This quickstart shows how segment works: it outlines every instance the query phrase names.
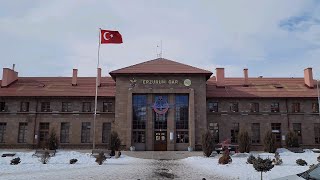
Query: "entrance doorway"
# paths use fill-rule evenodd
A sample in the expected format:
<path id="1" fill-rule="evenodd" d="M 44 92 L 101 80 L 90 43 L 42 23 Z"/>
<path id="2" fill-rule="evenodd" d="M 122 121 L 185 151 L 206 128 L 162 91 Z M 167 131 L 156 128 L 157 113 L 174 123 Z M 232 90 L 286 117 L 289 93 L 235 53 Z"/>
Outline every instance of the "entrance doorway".
<path id="1" fill-rule="evenodd" d="M 155 131 L 154 138 L 155 138 L 154 141 L 154 151 L 166 151 L 167 149 L 167 132 L 165 131 Z"/>

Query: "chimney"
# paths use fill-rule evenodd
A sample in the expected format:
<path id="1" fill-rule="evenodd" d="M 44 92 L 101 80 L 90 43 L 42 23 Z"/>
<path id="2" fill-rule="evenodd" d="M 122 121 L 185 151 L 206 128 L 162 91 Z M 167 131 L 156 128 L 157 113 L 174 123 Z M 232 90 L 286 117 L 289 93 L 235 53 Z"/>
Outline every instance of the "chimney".
<path id="1" fill-rule="evenodd" d="M 2 78 L 1 87 L 6 87 L 8 86 L 15 81 L 18 80 L 18 72 L 15 71 L 11 69 L 7 68 L 3 68 L 3 74 Z"/>
<path id="2" fill-rule="evenodd" d="M 243 68 L 244 76 L 244 86 L 247 87 L 249 86 L 248 77 L 248 70 L 246 67 L 244 70 Z"/>
<path id="3" fill-rule="evenodd" d="M 304 69 L 304 79 L 305 85 L 309 87 L 310 88 L 314 88 L 314 82 L 313 77 L 312 68 L 309 67 L 309 68 Z"/>
<path id="4" fill-rule="evenodd" d="M 98 75 L 97 73 L 98 80 L 97 78 L 97 84 L 99 88 L 101 85 L 101 68 L 98 68 L 97 71 Z"/>
<path id="5" fill-rule="evenodd" d="M 224 87 L 225 85 L 225 79 L 224 68 L 216 68 L 216 79 L 217 87 Z"/>
<path id="6" fill-rule="evenodd" d="M 73 69 L 72 83 L 72 86 L 77 86 L 77 79 L 78 69 Z"/>

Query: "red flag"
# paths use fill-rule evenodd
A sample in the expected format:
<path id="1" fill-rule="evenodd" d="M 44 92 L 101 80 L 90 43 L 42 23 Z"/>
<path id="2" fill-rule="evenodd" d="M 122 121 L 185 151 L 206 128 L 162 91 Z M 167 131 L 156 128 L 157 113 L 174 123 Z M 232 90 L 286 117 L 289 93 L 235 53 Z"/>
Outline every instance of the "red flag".
<path id="1" fill-rule="evenodd" d="M 104 30 L 101 29 L 100 32 L 101 30 L 100 38 L 101 36 L 101 44 L 105 44 L 109 43 L 118 44 L 123 43 L 121 34 L 118 31 Z"/>

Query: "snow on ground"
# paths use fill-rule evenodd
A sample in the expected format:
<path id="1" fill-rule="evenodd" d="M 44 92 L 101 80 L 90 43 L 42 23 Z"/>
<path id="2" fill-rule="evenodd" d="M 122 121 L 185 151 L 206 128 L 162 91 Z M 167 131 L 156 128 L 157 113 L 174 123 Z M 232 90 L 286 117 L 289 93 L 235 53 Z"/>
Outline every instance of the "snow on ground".
<path id="1" fill-rule="evenodd" d="M 225 176 L 225 179 L 234 179 L 253 180 L 260 179 L 260 173 L 256 171 L 251 164 L 246 164 L 247 159 L 248 158 L 238 154 L 232 155 L 232 163 L 227 165 L 219 165 L 218 162 L 220 155 L 212 158 L 198 157 L 191 157 L 181 160 L 185 163 L 192 165 L 196 169 L 222 176 Z M 309 164 L 318 164 L 317 159 L 320 153 L 314 153 L 308 150 L 303 153 L 295 153 L 281 149 L 280 156 L 283 161 L 283 165 L 276 166 L 269 172 L 263 174 L 264 179 L 272 179 L 300 173 L 309 169 Z M 273 159 L 275 154 L 269 153 L 257 153 L 253 152 L 252 154 L 257 157 L 258 155 L 262 158 L 268 158 Z M 295 161 L 300 158 L 306 160 L 308 166 L 298 166 Z"/>
<path id="2" fill-rule="evenodd" d="M 95 158 L 91 157 L 89 153 L 84 153 L 75 151 L 59 150 L 54 157 L 50 159 L 49 163 L 45 165 L 40 163 L 39 158 L 31 156 L 35 151 L 23 152 L 16 152 L 15 157 L 21 157 L 21 163 L 17 165 L 10 165 L 10 162 L 13 157 L 0 157 L 0 180 L 23 179 L 29 180 L 38 179 L 112 179 L 173 179 L 202 179 L 202 178 L 219 180 L 232 179 L 236 179 L 255 180 L 260 178 L 260 173 L 255 171 L 252 165 L 245 163 L 249 154 L 236 154 L 232 156 L 232 163 L 227 165 L 219 165 L 218 162 L 220 155 L 210 158 L 195 156 L 180 160 L 159 160 L 135 158 L 123 155 L 118 159 L 112 158 L 107 160 L 104 164 L 99 166 L 95 162 Z M 275 166 L 271 171 L 263 174 L 264 179 L 271 179 L 299 173 L 308 169 L 310 164 L 316 164 L 319 153 L 313 153 L 310 149 L 303 153 L 292 153 L 282 148 L 280 155 L 283 160 L 283 164 L 279 166 Z M 262 153 L 252 152 L 255 156 L 259 156 L 263 158 L 273 158 L 274 154 L 268 153 Z M 309 166 L 299 166 L 294 162 L 300 158 L 306 160 Z M 76 164 L 70 165 L 69 160 L 75 158 L 79 160 Z M 5 152 L 0 150 L 0 154 L 11 152 L 9 151 Z"/>
<path id="3" fill-rule="evenodd" d="M 134 158 L 123 155 L 117 159 L 114 158 L 106 160 L 103 165 L 97 165 L 94 158 L 90 156 L 90 153 L 82 153 L 74 151 L 61 151 L 59 150 L 54 157 L 51 158 L 48 164 L 41 164 L 38 157 L 32 157 L 33 152 L 17 152 L 15 157 L 21 157 L 21 163 L 17 165 L 10 165 L 10 162 L 13 157 L 0 157 L 0 179 L 4 179 L 8 180 L 13 179 L 62 179 L 137 179 L 140 177 L 144 177 L 144 174 L 150 174 L 150 167 L 149 169 L 150 160 Z M 69 165 L 69 160 L 74 158 L 78 160 L 77 164 Z M 0 151 L 1 154 L 6 153 Z"/>

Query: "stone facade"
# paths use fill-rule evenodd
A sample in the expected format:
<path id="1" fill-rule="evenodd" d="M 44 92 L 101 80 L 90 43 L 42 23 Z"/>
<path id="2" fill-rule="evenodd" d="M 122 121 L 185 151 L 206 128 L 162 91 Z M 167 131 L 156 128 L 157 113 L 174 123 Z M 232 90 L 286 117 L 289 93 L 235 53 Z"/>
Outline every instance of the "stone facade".
<path id="1" fill-rule="evenodd" d="M 194 76 L 186 75 L 175 76 L 171 75 L 165 76 L 152 76 L 120 76 L 116 78 L 116 107 L 115 111 L 116 127 L 117 131 L 120 132 L 126 147 L 129 147 L 133 145 L 132 140 L 132 94 L 145 94 L 148 96 L 147 121 L 146 143 L 142 149 L 149 150 L 154 150 L 153 144 L 154 139 L 154 135 L 152 115 L 153 109 L 149 106 L 153 103 L 154 95 L 161 94 L 166 94 L 169 98 L 169 104 L 174 104 L 174 94 L 187 94 L 189 97 L 189 134 L 190 140 L 189 144 L 176 144 L 174 140 L 170 141 L 167 141 L 167 150 L 186 150 L 188 146 L 195 148 L 201 144 L 201 133 L 206 130 L 206 80 L 205 76 L 201 75 Z M 170 108 L 168 112 L 168 120 L 167 137 L 170 137 L 170 132 L 175 133 L 174 108 Z M 149 80 L 159 80 L 159 82 L 163 80 L 168 83 L 160 84 L 148 84 Z M 186 87 L 183 81 L 187 79 L 191 80 L 191 85 Z"/>
<path id="2" fill-rule="evenodd" d="M 84 147 L 88 148 L 92 147 L 93 132 L 93 128 L 90 129 L 90 143 L 81 143 L 81 132 L 82 122 L 90 122 L 92 127 L 93 125 L 94 98 L 87 98 L 83 97 L 75 98 L 62 97 L 48 98 L 44 97 L 28 98 L 22 98 L 16 97 L 12 98 L 6 97 L 8 98 L 0 98 L 0 102 L 5 102 L 9 111 L 0 113 L 0 122 L 6 122 L 6 129 L 4 135 L 5 142 L 0 144 L 3 147 L 8 147 L 12 148 L 17 147 L 39 147 L 39 127 L 40 123 L 48 122 L 50 130 L 54 129 L 59 137 L 60 135 L 61 123 L 66 122 L 70 122 L 69 135 L 69 143 L 60 143 L 60 147 L 65 148 L 71 148 Z M 98 103 L 96 123 L 96 143 L 98 147 L 108 146 L 107 144 L 102 142 L 102 124 L 108 122 L 114 125 L 114 112 L 103 112 L 103 102 L 114 102 L 114 98 L 99 98 Z M 26 138 L 26 143 L 18 143 L 18 139 L 19 123 L 27 123 Z M 70 112 L 62 112 L 62 102 L 72 102 L 72 108 Z M 50 102 L 50 106 L 51 112 L 41 112 L 41 102 Z M 29 102 L 29 112 L 20 112 L 20 102 Z M 91 102 L 91 112 L 82 112 L 82 102 Z"/>

